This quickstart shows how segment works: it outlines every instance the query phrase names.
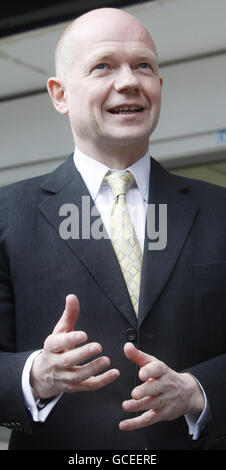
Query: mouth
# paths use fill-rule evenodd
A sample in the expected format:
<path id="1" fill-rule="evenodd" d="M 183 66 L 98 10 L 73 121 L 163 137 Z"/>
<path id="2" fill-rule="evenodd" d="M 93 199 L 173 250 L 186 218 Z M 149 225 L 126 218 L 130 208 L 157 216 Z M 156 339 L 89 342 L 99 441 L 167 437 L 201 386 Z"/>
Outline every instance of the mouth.
<path id="1" fill-rule="evenodd" d="M 108 111 L 112 114 L 130 114 L 139 113 L 145 110 L 144 109 L 144 108 L 140 106 L 135 105 L 131 105 L 129 106 L 120 106 L 113 108 L 109 109 Z"/>

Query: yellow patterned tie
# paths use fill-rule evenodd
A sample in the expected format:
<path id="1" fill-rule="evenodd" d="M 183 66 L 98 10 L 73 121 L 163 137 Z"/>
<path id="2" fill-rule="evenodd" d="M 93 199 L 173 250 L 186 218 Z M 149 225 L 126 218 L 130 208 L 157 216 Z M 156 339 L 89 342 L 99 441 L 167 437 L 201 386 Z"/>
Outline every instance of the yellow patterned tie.
<path id="1" fill-rule="evenodd" d="M 139 299 L 140 284 L 142 260 L 142 251 L 131 220 L 126 202 L 126 192 L 134 181 L 133 175 L 128 171 L 124 172 L 114 172 L 105 176 L 105 179 L 111 188 L 114 199 L 114 204 L 111 215 L 110 227 L 111 229 L 111 241 L 117 256 L 134 308 L 136 315 L 138 315 Z"/>

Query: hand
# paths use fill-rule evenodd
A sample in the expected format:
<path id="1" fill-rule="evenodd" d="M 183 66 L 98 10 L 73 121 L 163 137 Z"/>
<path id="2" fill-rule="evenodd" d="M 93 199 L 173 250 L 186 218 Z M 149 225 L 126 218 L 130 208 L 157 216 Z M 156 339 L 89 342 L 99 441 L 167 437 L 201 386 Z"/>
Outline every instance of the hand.
<path id="1" fill-rule="evenodd" d="M 145 411 L 140 416 L 120 422 L 119 426 L 122 431 L 129 431 L 145 427 L 161 421 L 170 421 L 189 413 L 195 414 L 199 415 L 203 410 L 205 401 L 203 393 L 198 383 L 193 376 L 188 373 L 178 373 L 171 369 L 164 363 L 154 357 L 147 354 L 139 350 L 131 343 L 127 343 L 124 348 L 125 356 L 140 367 L 139 374 L 139 378 L 144 383 L 134 388 L 131 394 L 132 399 L 123 402 L 122 406 L 125 411 L 130 412 L 134 412 Z"/>
<path id="2" fill-rule="evenodd" d="M 33 363 L 30 376 L 30 383 L 35 392 L 40 398 L 45 399 L 63 392 L 71 392 L 96 390 L 114 381 L 119 375 L 118 369 L 111 369 L 106 372 L 96 376 L 100 372 L 110 365 L 110 358 L 102 356 L 83 365 L 79 364 L 102 352 L 102 346 L 98 343 L 88 343 L 82 346 L 81 344 L 87 341 L 87 334 L 82 331 L 74 331 L 74 327 L 78 318 L 80 309 L 78 300 L 76 296 L 71 294 L 66 297 L 66 306 L 61 318 L 55 327 L 51 335 L 46 338 L 42 352 L 36 357 Z"/>

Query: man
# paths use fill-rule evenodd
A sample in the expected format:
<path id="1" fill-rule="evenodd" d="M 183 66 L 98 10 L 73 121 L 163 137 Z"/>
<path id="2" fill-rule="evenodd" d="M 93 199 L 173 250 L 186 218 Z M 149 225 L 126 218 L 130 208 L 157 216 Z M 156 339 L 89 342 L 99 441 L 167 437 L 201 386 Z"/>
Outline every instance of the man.
<path id="1" fill-rule="evenodd" d="M 1 424 L 13 428 L 10 449 L 193 449 L 226 448 L 225 399 L 226 386 L 225 369 L 225 301 L 226 254 L 225 235 L 225 189 L 170 175 L 148 154 L 149 138 L 157 124 L 160 111 L 162 80 L 159 76 L 156 51 L 152 38 L 144 27 L 131 15 L 116 9 L 100 9 L 91 11 L 72 22 L 61 37 L 56 50 L 56 76 L 49 79 L 48 90 L 57 112 L 68 115 L 76 147 L 74 155 L 53 173 L 16 184 L 1 190 L 1 258 L 0 268 L 1 348 Z M 122 211 L 132 234 L 135 276 L 133 280 L 134 294 L 127 280 L 129 259 L 123 267 L 114 237 L 85 237 L 79 225 L 79 237 L 64 237 L 61 232 L 62 208 L 75 206 L 82 215 L 84 197 L 88 197 L 92 209 L 97 208 L 108 234 L 112 233 L 115 211 L 119 221 Z M 167 205 L 167 245 L 161 250 L 150 249 L 145 223 L 149 216 L 148 207 L 150 203 Z M 129 179 L 131 187 L 115 196 L 112 178 Z M 141 223 L 137 221 L 131 208 L 140 207 Z"/>

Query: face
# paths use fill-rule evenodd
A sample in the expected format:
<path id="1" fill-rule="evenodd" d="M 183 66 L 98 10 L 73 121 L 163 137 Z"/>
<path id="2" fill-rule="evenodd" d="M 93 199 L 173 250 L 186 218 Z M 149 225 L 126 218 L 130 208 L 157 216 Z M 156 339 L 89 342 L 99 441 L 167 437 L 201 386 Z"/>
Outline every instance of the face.
<path id="1" fill-rule="evenodd" d="M 161 97 L 161 79 L 158 74 L 157 63 L 154 46 L 150 37 L 144 28 L 136 20 L 130 24 L 123 16 L 114 21 L 112 17 L 107 20 L 106 15 L 104 21 L 93 22 L 90 28 L 86 25 L 75 33 L 74 42 L 77 51 L 73 65 L 67 74 L 64 84 L 65 91 L 64 95 L 65 105 L 64 112 L 68 113 L 75 142 L 81 149 L 87 152 L 93 152 L 101 149 L 110 151 L 124 146 L 130 147 L 136 144 L 143 148 L 148 145 L 149 138 L 156 126 L 159 118 Z"/>

